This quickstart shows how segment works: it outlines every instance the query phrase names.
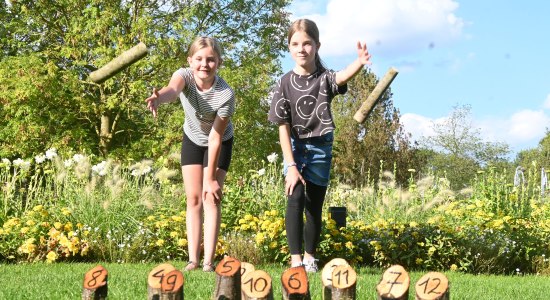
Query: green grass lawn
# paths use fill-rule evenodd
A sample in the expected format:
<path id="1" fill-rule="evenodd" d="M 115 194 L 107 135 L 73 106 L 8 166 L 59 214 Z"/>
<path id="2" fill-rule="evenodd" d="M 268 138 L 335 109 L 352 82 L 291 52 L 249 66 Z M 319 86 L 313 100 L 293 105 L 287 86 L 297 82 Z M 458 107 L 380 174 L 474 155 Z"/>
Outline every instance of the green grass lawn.
<path id="1" fill-rule="evenodd" d="M 68 263 L 59 263 L 53 264 L 38 263 L 34 264 L 0 264 L 0 299 L 80 299 L 84 274 L 98 264 Z M 550 299 L 550 276 L 501 276 L 469 275 L 453 272 L 445 273 L 449 280 L 452 299 L 496 299 L 501 300 Z M 108 284 L 108 299 L 147 299 L 147 278 L 149 273 L 157 264 L 118 264 L 106 263 L 102 265 L 109 271 Z M 211 299 L 216 277 L 215 273 L 205 273 L 201 271 L 184 272 L 184 299 Z M 376 299 L 375 288 L 384 270 L 368 268 L 356 270 L 358 275 L 357 290 L 357 299 Z M 282 299 L 281 291 L 280 278 L 284 268 L 279 265 L 255 266 L 265 271 L 272 276 L 274 299 Z M 322 299 L 322 289 L 321 276 L 320 272 L 309 276 L 310 291 L 313 299 Z M 425 272 L 410 272 L 411 282 L 409 299 L 414 299 L 414 284 Z M 179 269 L 183 268 L 184 262 L 172 262 L 174 266 Z"/>

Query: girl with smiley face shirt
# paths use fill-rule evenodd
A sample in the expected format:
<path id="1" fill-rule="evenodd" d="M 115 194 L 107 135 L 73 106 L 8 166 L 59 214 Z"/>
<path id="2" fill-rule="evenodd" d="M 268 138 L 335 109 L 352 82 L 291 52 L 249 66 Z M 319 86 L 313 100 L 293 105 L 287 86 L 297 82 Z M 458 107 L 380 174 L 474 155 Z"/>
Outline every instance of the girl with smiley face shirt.
<path id="1" fill-rule="evenodd" d="M 280 78 L 273 90 L 268 120 L 279 125 L 279 138 L 284 160 L 285 190 L 287 197 L 287 206 L 285 214 L 285 224 L 291 256 L 291 267 L 303 265 L 308 272 L 316 272 L 318 268 L 316 263 L 315 254 L 320 237 L 322 221 L 322 208 L 329 180 L 332 155 L 333 133 L 335 127 L 330 107 L 334 96 L 347 92 L 347 82 L 361 70 L 363 66 L 370 63 L 370 56 L 364 43 L 357 42 L 358 58 L 343 70 L 337 72 L 327 69 L 321 61 L 318 52 L 321 45 L 317 26 L 313 21 L 306 19 L 298 19 L 290 26 L 287 39 L 290 54 L 295 62 L 294 68 Z M 304 225 L 304 211 L 306 220 Z"/>
<path id="2" fill-rule="evenodd" d="M 231 118 L 235 110 L 235 99 L 233 89 L 216 73 L 222 61 L 221 57 L 222 51 L 220 45 L 215 39 L 207 37 L 198 37 L 190 46 L 187 59 L 189 67 L 183 67 L 174 72 L 167 86 L 159 90 L 153 89 L 153 94 L 146 99 L 148 108 L 156 118 L 157 108 L 160 104 L 176 101 L 178 96 L 185 112 L 181 153 L 181 165 L 186 197 L 186 221 L 189 261 L 184 270 L 189 271 L 195 269 L 199 266 L 203 224 L 204 220 L 204 250 L 203 271 L 214 271 L 213 262 L 220 228 L 221 214 L 222 188 L 231 161 L 233 141 L 233 128 Z"/>

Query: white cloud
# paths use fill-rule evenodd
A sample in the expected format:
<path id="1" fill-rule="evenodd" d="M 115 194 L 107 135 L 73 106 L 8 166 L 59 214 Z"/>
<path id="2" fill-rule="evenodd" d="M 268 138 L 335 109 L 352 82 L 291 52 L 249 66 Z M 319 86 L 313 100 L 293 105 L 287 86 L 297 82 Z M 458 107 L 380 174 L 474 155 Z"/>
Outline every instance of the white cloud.
<path id="1" fill-rule="evenodd" d="M 401 116 L 400 120 L 404 127 L 407 132 L 411 133 L 413 140 L 418 140 L 424 136 L 430 136 L 434 135 L 433 124 L 434 120 L 427 117 L 411 113 L 406 113 Z"/>
<path id="2" fill-rule="evenodd" d="M 543 107 L 545 109 L 550 109 L 550 94 L 548 94 L 545 101 L 544 100 Z"/>
<path id="3" fill-rule="evenodd" d="M 299 8 L 311 1 L 295 1 L 293 5 L 297 9 L 292 18 L 308 18 L 314 20 L 319 27 L 322 46 L 319 53 L 323 56 L 337 56 L 346 55 L 353 51 L 358 40 L 366 41 L 372 51 L 378 56 L 394 57 L 420 50 L 445 45 L 464 36 L 463 29 L 465 22 L 453 13 L 459 6 L 457 2 L 449 0 L 329 0 L 326 6 L 326 14 L 313 13 L 302 15 L 298 13 L 307 11 Z"/>

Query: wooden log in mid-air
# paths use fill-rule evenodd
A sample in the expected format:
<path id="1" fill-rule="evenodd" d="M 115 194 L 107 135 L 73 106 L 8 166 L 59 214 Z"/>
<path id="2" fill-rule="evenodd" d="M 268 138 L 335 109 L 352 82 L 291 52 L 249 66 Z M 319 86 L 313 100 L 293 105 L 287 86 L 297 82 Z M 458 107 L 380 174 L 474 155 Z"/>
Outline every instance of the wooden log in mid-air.
<path id="1" fill-rule="evenodd" d="M 242 300 L 273 300 L 272 282 L 271 278 L 269 274 L 262 270 L 254 270 L 247 273 L 242 279 L 241 287 L 242 295 Z"/>
<path id="2" fill-rule="evenodd" d="M 108 280 L 108 272 L 103 266 L 99 265 L 85 273 L 83 284 L 82 296 L 82 300 L 102 300 L 107 299 L 108 289 L 107 278 Z"/>
<path id="3" fill-rule="evenodd" d="M 367 117 L 371 112 L 398 73 L 397 69 L 391 66 L 383 78 L 379 81 L 373 90 L 362 104 L 358 111 L 355 113 L 354 118 L 358 123 L 363 123 Z"/>
<path id="4" fill-rule="evenodd" d="M 347 265 L 339 265 L 334 268 L 332 274 L 332 291 L 331 300 L 356 300 L 356 288 L 357 274 L 351 266 Z"/>
<path id="5" fill-rule="evenodd" d="M 161 290 L 164 277 L 172 271 L 176 270 L 174 266 L 168 263 L 163 263 L 153 268 L 150 272 L 147 279 L 147 300 L 155 300 L 160 299 L 160 295 L 162 294 L 162 290 Z"/>
<path id="6" fill-rule="evenodd" d="M 347 261 L 345 259 L 339 258 L 334 258 L 326 264 L 323 268 L 321 275 L 323 287 L 323 300 L 331 300 L 332 298 L 332 275 L 334 268 L 338 266 L 349 265 Z"/>
<path id="7" fill-rule="evenodd" d="M 283 300 L 307 300 L 311 299 L 309 288 L 309 284 L 307 274 L 303 265 L 298 267 L 291 267 L 284 271 L 281 277 L 282 291 Z"/>
<path id="8" fill-rule="evenodd" d="M 230 256 L 226 256 L 218 263 L 215 270 L 216 276 L 216 282 L 214 291 L 212 299 L 217 300 L 227 300 L 240 299 L 241 295 L 241 265 L 240 261 Z"/>
<path id="9" fill-rule="evenodd" d="M 450 300 L 450 287 L 449 282 L 447 278 L 444 274 L 437 272 L 429 272 L 421 277 L 417 282 L 415 286 L 416 296 L 415 300 Z"/>
<path id="10" fill-rule="evenodd" d="M 124 69 L 147 55 L 148 51 L 146 45 L 141 42 L 135 46 L 124 52 L 99 69 L 90 73 L 88 79 L 95 83 L 100 84 L 118 73 Z"/>
<path id="11" fill-rule="evenodd" d="M 404 300 L 408 299 L 409 292 L 410 278 L 408 273 L 402 266 L 398 265 L 393 265 L 386 270 L 383 274 L 381 279 L 376 288 L 378 297 L 376 298 L 379 300 L 390 300 L 388 299 Z"/>

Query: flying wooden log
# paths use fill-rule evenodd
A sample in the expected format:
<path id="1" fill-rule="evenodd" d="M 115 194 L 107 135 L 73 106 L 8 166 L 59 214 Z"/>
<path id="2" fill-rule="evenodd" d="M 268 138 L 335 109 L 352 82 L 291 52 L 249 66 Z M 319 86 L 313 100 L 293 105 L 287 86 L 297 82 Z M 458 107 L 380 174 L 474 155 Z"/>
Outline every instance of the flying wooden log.
<path id="1" fill-rule="evenodd" d="M 351 266 L 347 265 L 341 265 L 334 268 L 332 274 L 332 292 L 331 299 L 336 300 L 356 300 L 356 288 L 357 274 Z"/>
<path id="2" fill-rule="evenodd" d="M 284 271 L 281 277 L 282 291 L 283 300 L 310 300 L 311 298 L 309 290 L 308 276 L 303 265 L 298 267 L 292 267 Z"/>
<path id="3" fill-rule="evenodd" d="M 103 266 L 99 265 L 86 272 L 85 274 L 83 283 L 82 300 L 102 300 L 107 299 L 108 289 L 107 281 L 108 273 L 106 269 Z"/>
<path id="4" fill-rule="evenodd" d="M 147 299 L 150 300 L 156 299 L 160 299 L 160 295 L 162 294 L 162 285 L 164 277 L 171 272 L 175 270 L 175 267 L 168 263 L 163 263 L 153 268 L 150 272 L 148 276 L 147 283 L 148 285 L 147 290 L 148 294 Z"/>
<path id="5" fill-rule="evenodd" d="M 99 69 L 90 73 L 88 79 L 95 83 L 100 84 L 102 83 L 124 69 L 147 55 L 148 51 L 146 45 L 141 42 L 139 44 L 124 52 Z"/>
<path id="6" fill-rule="evenodd" d="M 332 274 L 335 267 L 345 265 L 349 265 L 347 261 L 345 259 L 339 258 L 335 258 L 330 261 L 324 265 L 321 275 L 323 287 L 323 300 L 331 300 L 332 298 Z"/>
<path id="7" fill-rule="evenodd" d="M 363 123 L 367 117 L 372 111 L 373 109 L 398 73 L 397 69 L 391 66 L 384 76 L 377 84 L 373 90 L 362 104 L 359 110 L 355 113 L 354 118 L 358 123 Z"/>
<path id="8" fill-rule="evenodd" d="M 415 286 L 416 294 L 416 300 L 450 300 L 449 282 L 447 278 L 444 274 L 437 272 L 429 272 L 420 278 L 417 282 Z"/>
<path id="9" fill-rule="evenodd" d="M 223 299 L 226 300 L 233 300 L 240 299 L 241 295 L 241 265 L 240 261 L 234 258 L 229 256 L 225 256 L 217 265 L 215 270 L 216 276 L 216 283 L 215 288 L 212 299 L 219 300 Z"/>
<path id="10" fill-rule="evenodd" d="M 400 300 L 408 300 L 409 290 L 410 278 L 407 271 L 403 267 L 399 265 L 393 265 L 384 272 L 382 277 L 376 288 L 378 297 L 376 298 L 379 300 L 387 300 L 391 299 Z"/>
<path id="11" fill-rule="evenodd" d="M 273 300 L 272 282 L 271 278 L 269 274 L 262 270 L 256 270 L 249 272 L 242 278 L 241 289 L 243 295 L 241 299 L 246 300 Z"/>

